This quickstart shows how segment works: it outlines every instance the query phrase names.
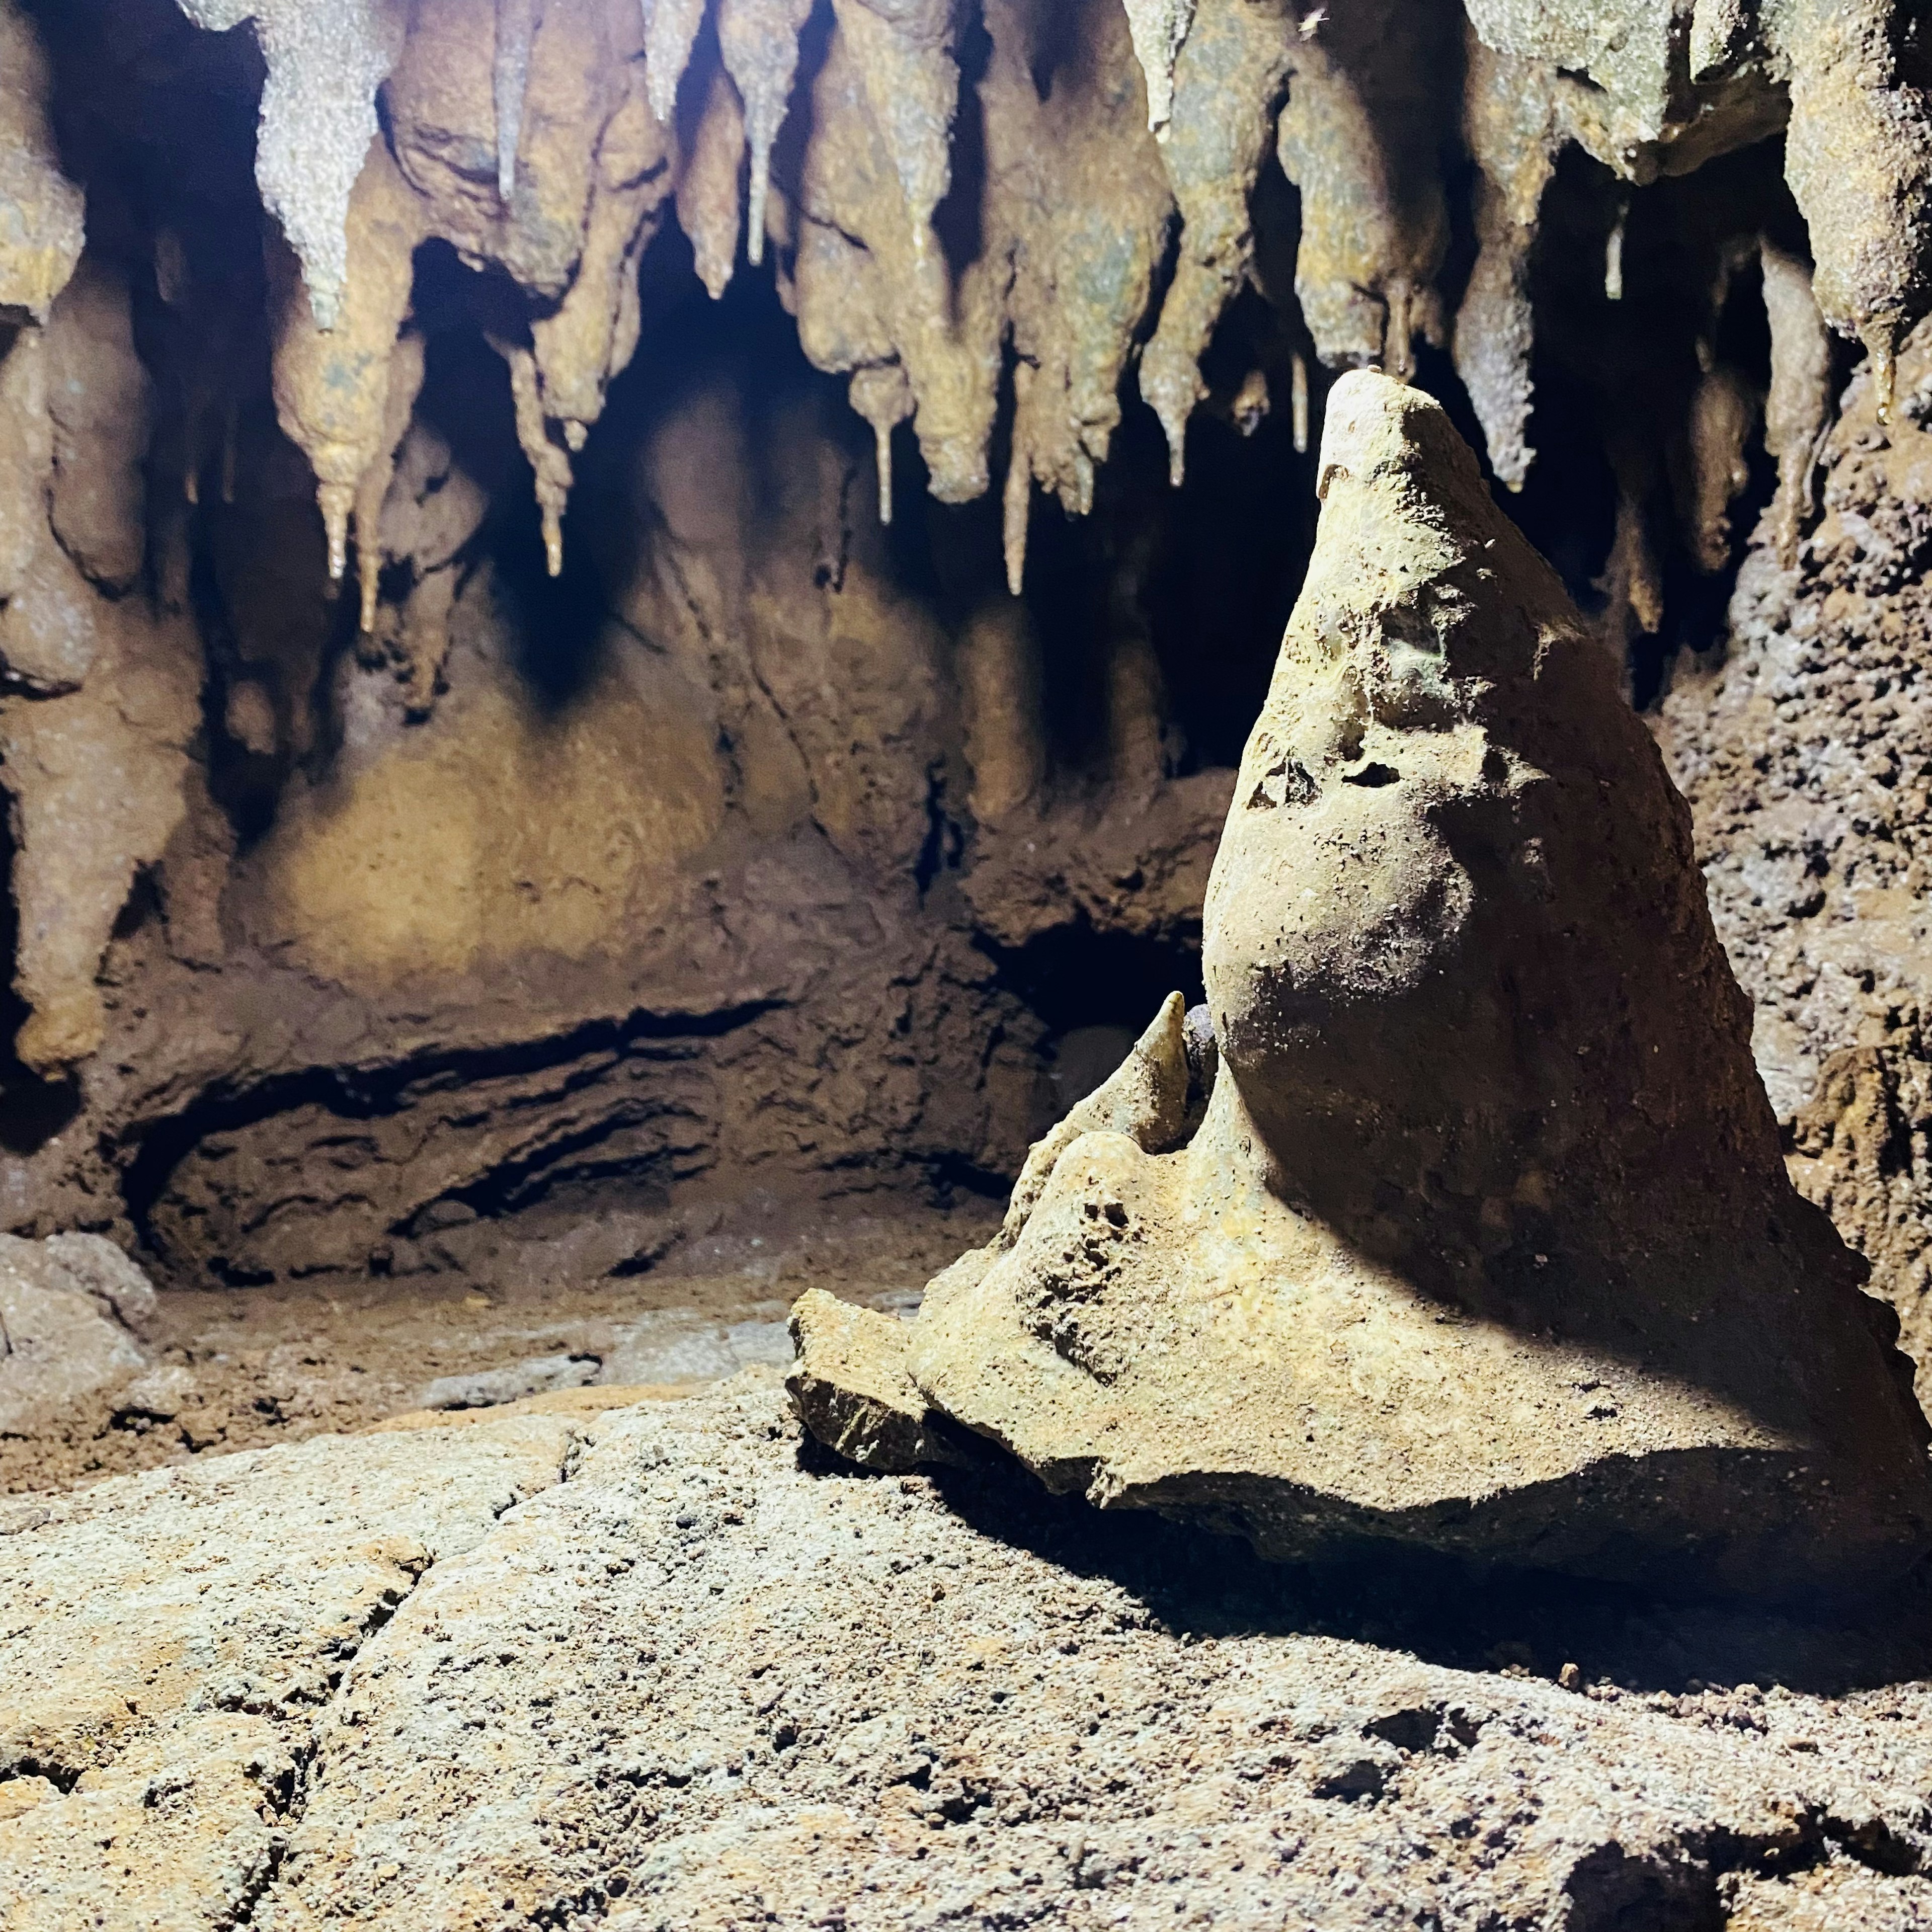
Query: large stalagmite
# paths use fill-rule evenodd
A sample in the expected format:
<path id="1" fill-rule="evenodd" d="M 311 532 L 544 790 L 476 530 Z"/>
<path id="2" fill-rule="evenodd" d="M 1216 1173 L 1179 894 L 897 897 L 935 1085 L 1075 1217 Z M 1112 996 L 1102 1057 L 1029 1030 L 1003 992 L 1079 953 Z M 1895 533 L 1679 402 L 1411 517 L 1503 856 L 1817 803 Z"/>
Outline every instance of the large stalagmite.
<path id="1" fill-rule="evenodd" d="M 1220 1070 L 1203 1125 L 1179 1148 L 1188 1070 L 1175 1001 L 1072 1138 L 1029 1165 L 1037 1200 L 1016 1199 L 1003 1234 L 933 1283 L 910 1338 L 910 1375 L 932 1408 L 1004 1444 L 1055 1488 L 1204 1520 L 1286 1558 L 1378 1538 L 1590 1574 L 1771 1588 L 1828 1583 L 1904 1566 L 1932 1538 L 1932 1484 L 1889 1314 L 1859 1290 L 1860 1266 L 1784 1177 L 1774 1123 L 1749 1056 L 1749 1013 L 1712 933 L 1682 801 L 1557 580 L 1496 507 L 1439 405 L 1378 374 L 1356 374 L 1332 393 L 1319 467 L 1324 506 L 1313 561 L 1245 758 L 1208 897 L 1204 964 Z"/>

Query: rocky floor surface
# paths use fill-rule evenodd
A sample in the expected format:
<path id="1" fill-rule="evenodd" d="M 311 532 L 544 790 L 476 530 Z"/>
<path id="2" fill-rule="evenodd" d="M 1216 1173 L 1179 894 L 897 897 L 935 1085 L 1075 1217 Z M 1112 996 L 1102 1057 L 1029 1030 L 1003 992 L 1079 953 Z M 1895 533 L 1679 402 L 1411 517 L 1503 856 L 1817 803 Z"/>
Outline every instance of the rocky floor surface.
<path id="1" fill-rule="evenodd" d="M 1312 1570 L 1261 1565 L 1238 1546 L 1144 1516 L 1054 1501 L 1010 1468 L 868 1478 L 806 1446 L 772 1370 L 755 1368 L 690 1400 L 576 1415 L 504 1407 L 195 1462 L 0 1506 L 0 1897 L 8 1930 L 506 1928 L 1342 1927 L 1792 1932 L 1932 1925 L 1932 1624 L 1922 1590 L 1834 1619 L 1662 1604 L 1606 1590 L 1409 1568 Z"/>
<path id="2" fill-rule="evenodd" d="M 870 1214 L 802 1220 L 795 1215 L 742 1214 L 728 1229 L 692 1234 L 646 1273 L 598 1278 L 547 1249 L 506 1274 L 515 1288 L 465 1278 L 163 1292 L 136 1336 L 97 1324 L 81 1337 L 59 1336 L 67 1365 L 46 1386 L 30 1387 L 24 1359 L 0 1358 L 0 1495 L 40 1492 L 213 1454 L 355 1431 L 415 1409 L 470 1410 L 572 1389 L 701 1385 L 753 1365 L 788 1362 L 793 1349 L 784 1324 L 790 1301 L 812 1286 L 874 1307 L 908 1308 L 931 1275 L 996 1225 L 996 1210 L 973 1201 L 944 1213 L 908 1203 Z M 0 1324 L 9 1319 L 0 1281 Z"/>

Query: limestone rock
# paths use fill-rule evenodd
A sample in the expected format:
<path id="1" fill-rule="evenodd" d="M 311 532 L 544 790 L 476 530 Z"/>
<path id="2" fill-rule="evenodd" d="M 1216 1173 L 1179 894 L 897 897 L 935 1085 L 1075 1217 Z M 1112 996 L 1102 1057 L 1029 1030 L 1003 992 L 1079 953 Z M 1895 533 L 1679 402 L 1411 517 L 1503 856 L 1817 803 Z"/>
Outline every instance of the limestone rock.
<path id="1" fill-rule="evenodd" d="M 148 1366 L 132 1328 L 151 1319 L 153 1290 L 112 1245 L 94 1237 L 65 1235 L 40 1244 L 0 1234 L 0 1433 L 22 1435 L 97 1390 L 128 1380 Z M 123 1321 L 116 1304 L 125 1305 L 134 1322 Z M 118 1267 L 94 1251 L 107 1248 Z"/>
<path id="2" fill-rule="evenodd" d="M 52 1932 L 77 1924 L 212 1929 L 244 1922 L 275 1874 L 312 1746 L 313 1726 L 345 1667 L 431 1566 L 482 1539 L 504 1511 L 558 1478 L 584 1424 L 565 1417 L 518 1415 L 440 1435 L 431 1457 L 416 1433 L 335 1438 L 104 1482 L 74 1495 L 0 1508 L 0 1792 L 32 1798 L 0 1810 L 0 1889 L 10 1928 Z"/>
<path id="3" fill-rule="evenodd" d="M 944 1425 L 914 1384 L 907 1365 L 909 1328 L 892 1315 L 858 1307 L 816 1288 L 802 1296 L 792 1312 L 791 1328 L 799 1356 L 785 1382 L 794 1406 L 815 1437 L 860 1467 L 884 1472 L 904 1472 L 921 1465 L 968 1460 L 947 1438 Z"/>
<path id="4" fill-rule="evenodd" d="M 44 321 L 78 260 L 83 244 L 85 194 L 61 170 L 57 144 L 47 110 L 47 62 L 30 16 L 12 0 L 0 4 L 0 310 L 23 310 L 37 321 Z"/>
<path id="5" fill-rule="evenodd" d="M 1208 895 L 1205 966 L 1220 1066 L 1204 1125 L 1179 1151 L 1112 1118 L 1050 1149 L 992 1256 L 934 1283 L 914 1328 L 912 1376 L 931 1402 L 1011 1450 L 1053 1486 L 1236 1528 L 1283 1558 L 1382 1539 L 1608 1576 L 1666 1576 L 1752 1588 L 1798 1588 L 1905 1566 L 1932 1536 L 1924 1424 L 1906 1395 L 1890 1324 L 1828 1225 L 1792 1191 L 1748 1048 L 1748 1012 L 1712 932 L 1681 800 L 1556 578 L 1495 506 L 1438 405 L 1378 375 L 1358 374 L 1332 394 L 1320 467 L 1325 506 L 1314 559 L 1243 766 Z M 1186 1073 L 1178 998 L 1136 1054 Z"/>
<path id="6" fill-rule="evenodd" d="M 1199 1920 L 1234 1926 L 1610 1928 L 1738 1924 L 1777 1932 L 1922 1924 L 1928 1846 L 1920 1799 L 1932 1720 L 1920 1649 L 1870 1650 L 1832 1631 L 1780 1649 L 1778 1623 L 1654 1608 L 1625 1628 L 1386 1591 L 1360 1606 L 1192 1532 L 1070 1508 L 995 1468 L 924 1479 L 814 1472 L 774 1376 L 759 1376 L 692 1400 L 571 1422 L 530 1415 L 237 1456 L 0 1510 L 0 1662 L 10 1688 L 0 1767 L 0 1878 L 12 1925 L 434 1932 L 489 1922 L 604 1923 L 626 1932 L 1024 1924 L 1088 1931 Z M 1826 1670 L 1887 1688 L 1836 1697 L 1772 1682 Z M 1661 1692 L 1659 1653 L 1674 1684 L 1694 1671 L 1713 1688 Z M 1520 1642 L 1484 1666 L 1500 1624 Z"/>
<path id="7" fill-rule="evenodd" d="M 1918 750 L 1932 723 L 1924 676 L 1932 616 L 1932 326 L 1921 325 L 1900 350 L 1893 422 L 1879 425 L 1874 383 L 1855 380 L 1820 453 L 1814 491 L 1805 353 L 1772 374 L 1799 494 L 1775 502 L 1740 574 L 1720 660 L 1678 676 L 1656 725 L 1670 768 L 1690 802 L 1717 930 L 1754 1004 L 1753 1050 L 1778 1116 L 1786 1126 L 1792 1178 L 1873 1265 L 1872 1285 L 1898 1309 L 1904 1346 L 1918 1364 L 1922 1400 L 1932 1394 L 1932 1114 L 1924 1020 L 1932 978 L 1924 898 L 1932 784 Z M 1814 318 L 1795 325 L 1800 352 L 1815 347 Z"/>

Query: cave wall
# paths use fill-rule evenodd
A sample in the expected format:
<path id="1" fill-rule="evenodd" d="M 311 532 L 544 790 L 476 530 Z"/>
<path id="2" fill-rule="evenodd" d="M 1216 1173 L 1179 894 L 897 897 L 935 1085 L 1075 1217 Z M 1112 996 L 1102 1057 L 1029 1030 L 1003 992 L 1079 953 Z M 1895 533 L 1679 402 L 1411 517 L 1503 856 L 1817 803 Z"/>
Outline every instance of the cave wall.
<path id="1" fill-rule="evenodd" d="M 1917 364 L 1896 348 L 1932 301 L 1932 54 L 1914 9 L 1878 4 L 1526 5 L 1186 0 L 0 0 L 0 95 L 15 228 L 0 238 L 0 717 L 13 1055 L 0 1071 L 0 1222 L 109 1228 L 180 1281 L 508 1268 L 548 1242 L 594 1272 L 645 1265 L 707 1200 L 1000 1186 L 1090 1054 L 1197 974 L 1200 899 L 1238 758 L 1312 537 L 1322 398 L 1335 370 L 1376 362 L 1435 388 L 1484 448 L 1497 489 L 1594 614 L 1640 704 L 1672 686 L 1666 730 L 1693 800 L 1736 702 L 1676 669 L 1736 627 L 1745 658 L 1870 563 L 1875 522 L 1833 508 L 1852 439 L 1916 423 Z M 1760 1052 L 1787 1118 L 1868 1021 L 1842 1000 L 1794 1060 L 1762 1024 Z M 1719 821 L 1701 806 L 1726 942 L 1762 1005 L 1776 976 L 1748 916 L 1728 916 Z M 1924 564 L 1908 542 L 1879 594 L 1897 601 Z"/>

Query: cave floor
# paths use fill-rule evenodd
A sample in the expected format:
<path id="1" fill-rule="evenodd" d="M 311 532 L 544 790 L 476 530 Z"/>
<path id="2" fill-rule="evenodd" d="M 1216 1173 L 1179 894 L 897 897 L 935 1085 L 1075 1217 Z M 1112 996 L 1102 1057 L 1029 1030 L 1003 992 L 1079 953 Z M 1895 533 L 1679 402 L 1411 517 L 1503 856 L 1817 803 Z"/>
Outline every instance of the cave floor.
<path id="1" fill-rule="evenodd" d="M 114 1475 L 330 1432 L 356 1433 L 416 1411 L 475 1411 L 534 1397 L 564 1410 L 604 1408 L 618 1390 L 682 1396 L 751 1365 L 787 1363 L 793 1352 L 785 1322 L 790 1303 L 810 1287 L 877 1307 L 909 1312 L 930 1276 L 998 1226 L 998 1208 L 976 1200 L 950 1209 L 869 1201 L 860 1208 L 788 1210 L 764 1202 L 717 1214 L 715 1231 L 681 1240 L 648 1272 L 583 1280 L 556 1273 L 547 1244 L 526 1273 L 499 1264 L 487 1281 L 464 1273 L 164 1292 L 149 1371 L 31 1437 L 0 1439 L 0 1495 L 54 1491 Z"/>

